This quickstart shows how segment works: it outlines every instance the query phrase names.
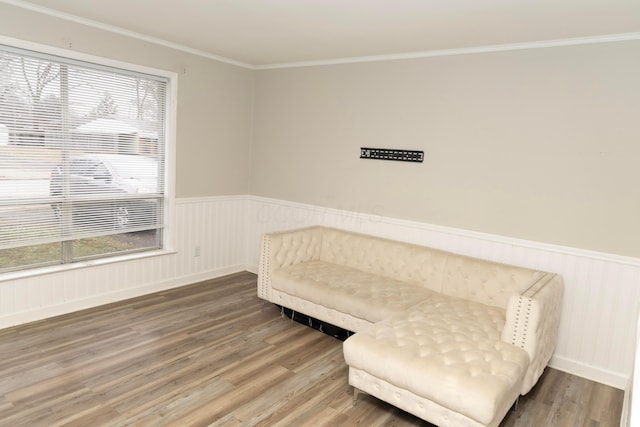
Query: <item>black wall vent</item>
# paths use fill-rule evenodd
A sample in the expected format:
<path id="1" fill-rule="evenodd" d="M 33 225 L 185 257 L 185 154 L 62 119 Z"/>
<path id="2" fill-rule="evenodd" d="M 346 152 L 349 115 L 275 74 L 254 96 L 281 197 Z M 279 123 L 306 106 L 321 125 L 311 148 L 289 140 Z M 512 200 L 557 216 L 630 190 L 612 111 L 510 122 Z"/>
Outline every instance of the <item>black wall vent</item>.
<path id="1" fill-rule="evenodd" d="M 412 150 L 392 149 L 374 148 L 362 147 L 361 150 L 360 158 L 370 159 L 388 160 L 410 162 L 423 162 L 424 158 L 424 151 Z"/>

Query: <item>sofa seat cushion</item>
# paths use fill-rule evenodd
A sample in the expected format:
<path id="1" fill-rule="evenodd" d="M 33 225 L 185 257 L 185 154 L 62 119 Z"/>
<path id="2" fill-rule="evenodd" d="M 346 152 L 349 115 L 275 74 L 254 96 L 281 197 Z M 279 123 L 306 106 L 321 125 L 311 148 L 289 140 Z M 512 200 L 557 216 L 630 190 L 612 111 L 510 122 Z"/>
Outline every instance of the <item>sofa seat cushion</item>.
<path id="1" fill-rule="evenodd" d="M 395 386 L 409 391 L 486 425 L 501 419 L 518 396 L 523 379 L 529 363 L 529 356 L 524 350 L 500 340 L 501 332 L 505 317 L 505 310 L 458 298 L 435 294 L 427 301 L 415 305 L 401 315 L 379 322 L 347 339 L 343 346 L 346 363 L 350 366 L 368 373 Z"/>
<path id="2" fill-rule="evenodd" d="M 361 271 L 353 268 L 321 261 L 307 261 L 272 271 L 271 284 L 274 289 L 371 322 L 376 322 L 394 315 L 399 314 L 418 302 L 438 294 L 417 284 L 400 281 Z"/>

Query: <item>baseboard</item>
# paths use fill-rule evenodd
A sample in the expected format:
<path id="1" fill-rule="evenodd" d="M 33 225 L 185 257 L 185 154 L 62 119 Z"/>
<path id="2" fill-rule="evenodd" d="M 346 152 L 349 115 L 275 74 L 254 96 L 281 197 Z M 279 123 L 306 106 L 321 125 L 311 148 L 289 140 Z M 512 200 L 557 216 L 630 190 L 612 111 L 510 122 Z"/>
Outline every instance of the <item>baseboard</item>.
<path id="1" fill-rule="evenodd" d="M 585 364 L 581 362 L 563 357 L 559 356 L 554 356 L 551 360 L 549 366 L 555 369 L 593 381 L 607 385 L 621 390 L 625 390 L 629 383 L 629 377 L 616 372 L 609 371 L 592 365 Z"/>
<path id="2" fill-rule="evenodd" d="M 244 269 L 243 270 L 257 275 L 259 270 L 257 265 L 252 265 L 246 264 L 248 265 L 244 265 Z"/>
<path id="3" fill-rule="evenodd" d="M 171 279 L 172 280 L 163 281 L 109 293 L 97 295 L 84 299 L 66 302 L 62 304 L 52 306 L 48 306 L 41 309 L 22 312 L 0 317 L 0 329 L 37 321 L 73 312 L 149 294 L 216 278 L 246 270 L 245 265 L 234 265 L 226 267 Z"/>

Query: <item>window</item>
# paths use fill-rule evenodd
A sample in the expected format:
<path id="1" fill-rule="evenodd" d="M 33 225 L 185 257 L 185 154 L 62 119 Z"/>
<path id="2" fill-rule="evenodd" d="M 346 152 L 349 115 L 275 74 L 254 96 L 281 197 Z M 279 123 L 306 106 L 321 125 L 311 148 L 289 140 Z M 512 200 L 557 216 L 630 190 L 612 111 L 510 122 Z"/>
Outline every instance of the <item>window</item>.
<path id="1" fill-rule="evenodd" d="M 0 272 L 73 262 L 95 258 L 161 248 L 164 222 L 165 188 L 165 141 L 168 79 L 161 77 L 0 45 Z"/>

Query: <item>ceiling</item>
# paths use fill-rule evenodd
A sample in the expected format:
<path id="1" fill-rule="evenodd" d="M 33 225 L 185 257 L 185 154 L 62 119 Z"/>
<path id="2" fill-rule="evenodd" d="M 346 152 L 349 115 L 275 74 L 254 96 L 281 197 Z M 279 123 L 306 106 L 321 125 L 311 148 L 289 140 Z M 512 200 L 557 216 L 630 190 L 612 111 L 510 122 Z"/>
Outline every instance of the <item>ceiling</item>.
<path id="1" fill-rule="evenodd" d="M 640 39 L 640 0 L 89 0 L 0 0 L 11 4 L 121 32 L 133 32 L 156 41 L 254 68 L 283 64 L 341 60 L 374 56 L 394 55 L 542 41 L 620 35 Z"/>

